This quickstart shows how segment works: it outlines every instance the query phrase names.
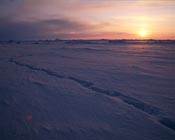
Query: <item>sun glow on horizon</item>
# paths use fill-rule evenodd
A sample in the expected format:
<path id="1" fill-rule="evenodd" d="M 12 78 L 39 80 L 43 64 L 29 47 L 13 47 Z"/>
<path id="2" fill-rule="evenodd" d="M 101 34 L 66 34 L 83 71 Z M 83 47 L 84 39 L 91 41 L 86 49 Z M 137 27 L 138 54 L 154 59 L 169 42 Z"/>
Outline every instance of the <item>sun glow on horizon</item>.
<path id="1" fill-rule="evenodd" d="M 175 38 L 175 16 L 174 12 L 175 8 L 175 0 L 107 0 L 70 0 L 68 1 L 60 0 L 0 0 L 0 40 L 25 40 L 29 39 L 33 40 L 52 39 L 58 38 L 67 40 L 78 39 L 136 39 L 144 40 L 149 39 L 159 39 L 163 40 L 167 39 L 174 40 Z"/>
<path id="2" fill-rule="evenodd" d="M 140 37 L 144 38 L 148 36 L 148 31 L 142 28 L 143 29 L 140 29 L 138 34 L 139 34 Z"/>

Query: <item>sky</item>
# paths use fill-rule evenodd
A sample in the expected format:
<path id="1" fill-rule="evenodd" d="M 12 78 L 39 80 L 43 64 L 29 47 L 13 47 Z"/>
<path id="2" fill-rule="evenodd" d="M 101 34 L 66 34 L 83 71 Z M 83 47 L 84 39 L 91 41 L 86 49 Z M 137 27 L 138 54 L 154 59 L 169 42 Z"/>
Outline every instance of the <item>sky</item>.
<path id="1" fill-rule="evenodd" d="M 0 40 L 20 40 L 43 39 L 56 39 L 54 38 L 63 39 L 175 39 L 175 0 L 0 0 Z"/>

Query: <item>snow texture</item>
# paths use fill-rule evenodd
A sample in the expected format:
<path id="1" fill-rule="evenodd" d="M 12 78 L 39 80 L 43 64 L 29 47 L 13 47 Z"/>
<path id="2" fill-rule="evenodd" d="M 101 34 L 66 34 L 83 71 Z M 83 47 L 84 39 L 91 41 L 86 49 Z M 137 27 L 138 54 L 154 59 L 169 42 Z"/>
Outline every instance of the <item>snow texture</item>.
<path id="1" fill-rule="evenodd" d="M 5 42 L 0 42 L 0 136 L 0 140 L 118 140 L 175 140 L 175 114 L 174 110 L 175 104 L 175 49 L 173 43 L 167 43 L 163 44 L 159 43 L 155 44 L 141 43 L 137 44 L 127 43 L 110 43 L 106 40 L 92 41 L 41 41 Z"/>

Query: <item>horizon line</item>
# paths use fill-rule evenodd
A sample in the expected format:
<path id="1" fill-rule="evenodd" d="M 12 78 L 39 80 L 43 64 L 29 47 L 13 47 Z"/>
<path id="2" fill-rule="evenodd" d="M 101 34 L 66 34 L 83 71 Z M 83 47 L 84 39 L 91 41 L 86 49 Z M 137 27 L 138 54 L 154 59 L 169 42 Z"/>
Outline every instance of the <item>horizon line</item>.
<path id="1" fill-rule="evenodd" d="M 79 41 L 77 40 L 82 41 L 100 41 L 104 40 L 108 41 L 112 40 L 110 41 L 175 41 L 175 39 L 151 39 L 153 38 L 147 39 L 123 39 L 125 38 L 121 39 L 108 39 L 104 38 L 98 39 L 80 39 L 82 38 L 78 39 L 63 39 L 57 38 L 55 39 L 14 39 L 0 40 L 0 42 L 4 42 L 5 40 L 5 42 L 12 41 L 10 42 L 15 41 Z"/>

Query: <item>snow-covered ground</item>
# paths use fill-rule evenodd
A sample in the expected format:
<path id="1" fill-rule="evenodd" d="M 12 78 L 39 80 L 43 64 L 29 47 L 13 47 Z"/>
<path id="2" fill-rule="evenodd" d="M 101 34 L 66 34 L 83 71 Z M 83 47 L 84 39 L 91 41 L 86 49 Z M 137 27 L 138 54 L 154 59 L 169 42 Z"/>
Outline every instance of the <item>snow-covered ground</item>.
<path id="1" fill-rule="evenodd" d="M 174 44 L 115 44 L 104 41 L 97 41 L 92 43 L 86 42 L 57 41 L 55 42 L 39 42 L 39 44 L 32 42 L 23 42 L 19 44 L 13 43 L 0 43 L 0 140 L 175 140 L 175 134 L 175 49 Z"/>

